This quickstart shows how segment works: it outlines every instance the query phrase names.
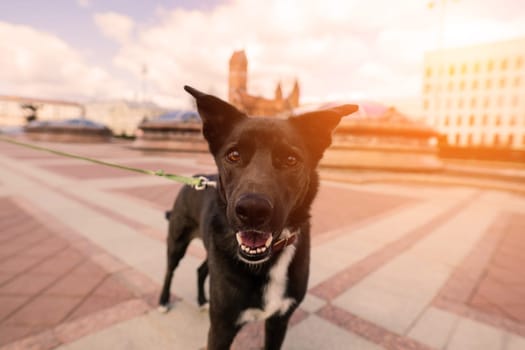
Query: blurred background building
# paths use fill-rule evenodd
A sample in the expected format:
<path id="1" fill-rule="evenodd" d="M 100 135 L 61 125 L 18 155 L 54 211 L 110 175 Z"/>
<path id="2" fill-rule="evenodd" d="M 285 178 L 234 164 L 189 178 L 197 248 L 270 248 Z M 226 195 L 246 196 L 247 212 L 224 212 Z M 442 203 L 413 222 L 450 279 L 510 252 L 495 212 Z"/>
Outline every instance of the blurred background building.
<path id="1" fill-rule="evenodd" d="M 112 130 L 114 135 L 123 136 L 134 136 L 138 126 L 142 122 L 156 117 L 166 112 L 166 110 L 150 102 L 135 102 L 120 100 L 114 101 L 98 101 L 86 103 L 85 108 L 87 118 L 106 125 Z"/>
<path id="2" fill-rule="evenodd" d="M 423 108 L 425 116 L 429 123 L 446 136 L 446 140 L 449 145 L 463 147 L 495 147 L 519 150 L 525 150 L 525 38 L 491 43 L 476 46 L 437 50 L 426 54 L 424 61 L 423 96 Z"/>
<path id="3" fill-rule="evenodd" d="M 241 51 L 235 51 L 232 55 L 229 62 L 229 79 L 228 94 L 229 102 L 242 111 L 250 115 L 257 116 L 268 116 L 289 115 L 293 110 L 299 106 L 300 87 L 296 79 L 292 90 L 287 97 L 283 97 L 283 95 L 280 83 L 276 86 L 273 99 L 250 95 L 247 90 L 247 79 L 248 75 L 247 71 L 248 61 L 245 53 L 242 49 Z"/>
<path id="4" fill-rule="evenodd" d="M 61 120 L 73 117 L 81 117 L 84 113 L 84 106 L 79 103 L 69 101 L 48 99 L 22 97 L 18 96 L 0 96 L 0 126 L 14 127 L 23 126 L 28 122 L 37 118 L 43 121 L 48 121 Z"/>

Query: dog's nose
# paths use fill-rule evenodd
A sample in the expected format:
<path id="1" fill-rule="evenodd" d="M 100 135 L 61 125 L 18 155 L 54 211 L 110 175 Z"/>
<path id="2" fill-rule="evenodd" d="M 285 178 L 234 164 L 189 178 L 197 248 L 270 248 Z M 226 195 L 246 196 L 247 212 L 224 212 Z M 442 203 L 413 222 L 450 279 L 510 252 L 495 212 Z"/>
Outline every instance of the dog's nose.
<path id="1" fill-rule="evenodd" d="M 266 196 L 258 194 L 245 194 L 239 198 L 235 206 L 235 212 L 239 220 L 245 225 L 251 227 L 256 228 L 268 222 L 269 221 L 273 210 L 273 206 L 270 200 Z"/>

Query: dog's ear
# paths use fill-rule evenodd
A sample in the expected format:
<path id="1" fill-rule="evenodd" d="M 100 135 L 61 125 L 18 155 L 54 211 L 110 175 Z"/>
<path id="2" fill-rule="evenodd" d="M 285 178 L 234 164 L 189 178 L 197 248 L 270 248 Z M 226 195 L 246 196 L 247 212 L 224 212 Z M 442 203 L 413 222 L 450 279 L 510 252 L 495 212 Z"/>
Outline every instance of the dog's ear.
<path id="1" fill-rule="evenodd" d="M 296 127 L 310 149 L 316 161 L 320 160 L 324 152 L 324 150 L 330 146 L 332 137 L 331 136 L 333 131 L 340 122 L 341 118 L 357 111 L 358 105 L 346 104 L 343 105 L 327 109 L 316 111 L 306 113 L 289 118 L 289 121 Z"/>
<path id="2" fill-rule="evenodd" d="M 206 94 L 189 86 L 184 86 L 184 89 L 193 96 L 196 100 L 198 111 L 203 123 L 203 134 L 209 145 L 211 153 L 215 155 L 222 144 L 225 138 L 229 133 L 235 124 L 247 116 L 232 105 L 214 96 Z"/>

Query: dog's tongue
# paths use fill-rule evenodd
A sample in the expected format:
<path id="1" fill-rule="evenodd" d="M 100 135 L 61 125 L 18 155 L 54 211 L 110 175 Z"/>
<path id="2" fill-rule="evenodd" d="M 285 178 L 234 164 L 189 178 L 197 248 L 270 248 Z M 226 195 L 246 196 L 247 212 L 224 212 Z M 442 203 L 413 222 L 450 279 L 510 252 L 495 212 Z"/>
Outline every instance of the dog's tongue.
<path id="1" fill-rule="evenodd" d="M 267 241 L 271 237 L 271 233 L 267 232 L 249 231 L 242 231 L 237 235 L 242 244 L 250 248 L 255 248 L 265 246 Z"/>

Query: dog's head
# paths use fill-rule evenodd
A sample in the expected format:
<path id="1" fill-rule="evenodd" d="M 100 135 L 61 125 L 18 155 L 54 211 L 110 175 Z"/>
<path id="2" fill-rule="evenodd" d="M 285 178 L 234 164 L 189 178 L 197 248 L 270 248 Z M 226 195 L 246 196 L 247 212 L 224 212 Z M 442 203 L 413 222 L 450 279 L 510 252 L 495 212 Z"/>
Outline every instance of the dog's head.
<path id="1" fill-rule="evenodd" d="M 234 230 L 221 239 L 225 247 L 243 261 L 252 264 L 261 263 L 270 259 L 274 250 L 274 245 L 282 236 L 298 230 L 300 225 L 308 221 L 310 205 L 317 191 L 318 179 L 315 169 L 325 150 L 331 143 L 331 134 L 343 116 L 354 112 L 359 108 L 355 105 L 345 105 L 334 108 L 294 116 L 287 119 L 257 118 L 249 117 L 228 103 L 216 97 L 185 86 L 185 90 L 195 97 L 199 113 L 203 122 L 203 133 L 219 170 L 219 194 L 226 207 L 226 214 L 229 225 Z"/>

